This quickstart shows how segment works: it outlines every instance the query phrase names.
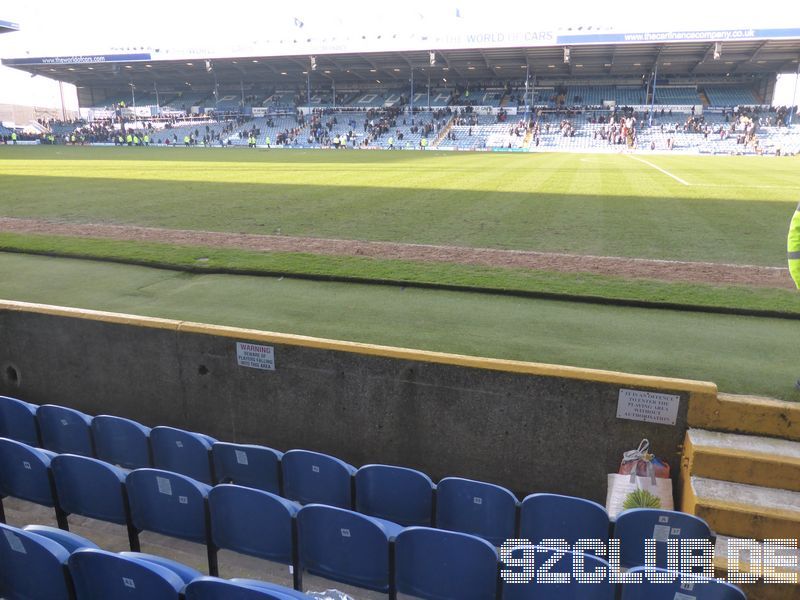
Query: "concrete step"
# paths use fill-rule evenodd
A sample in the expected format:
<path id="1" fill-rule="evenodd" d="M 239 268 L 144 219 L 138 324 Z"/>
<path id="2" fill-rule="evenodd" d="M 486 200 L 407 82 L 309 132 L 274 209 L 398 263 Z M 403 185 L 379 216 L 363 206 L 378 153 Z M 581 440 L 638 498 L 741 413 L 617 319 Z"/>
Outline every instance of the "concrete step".
<path id="1" fill-rule="evenodd" d="M 702 517 L 716 533 L 728 536 L 760 540 L 769 539 L 800 539 L 800 492 L 770 488 L 692 476 L 683 480 L 683 511 Z"/>
<path id="2" fill-rule="evenodd" d="M 742 551 L 738 559 L 738 565 L 737 570 L 741 573 L 748 573 L 759 578 L 751 583 L 730 581 L 732 574 L 729 570 L 728 557 L 728 549 L 730 541 L 734 539 L 726 536 L 718 535 L 716 541 L 714 560 L 714 576 L 723 578 L 739 586 L 746 593 L 748 600 L 783 600 L 800 598 L 800 554 L 800 550 L 781 551 L 779 555 L 788 557 L 787 562 L 795 562 L 793 567 L 780 567 L 775 570 L 782 574 L 787 572 L 794 582 L 767 582 L 763 574 L 763 564 L 759 566 L 752 563 L 751 553 Z"/>
<path id="3" fill-rule="evenodd" d="M 682 477 L 694 476 L 770 488 L 800 491 L 800 442 L 756 436 L 726 433 L 696 429 L 689 429 L 686 434 L 682 464 Z"/>
<path id="4" fill-rule="evenodd" d="M 773 437 L 791 440 L 800 441 L 800 403 L 787 402 L 769 398 L 718 393 L 716 398 L 706 398 L 690 403 L 688 417 L 689 427 Z"/>

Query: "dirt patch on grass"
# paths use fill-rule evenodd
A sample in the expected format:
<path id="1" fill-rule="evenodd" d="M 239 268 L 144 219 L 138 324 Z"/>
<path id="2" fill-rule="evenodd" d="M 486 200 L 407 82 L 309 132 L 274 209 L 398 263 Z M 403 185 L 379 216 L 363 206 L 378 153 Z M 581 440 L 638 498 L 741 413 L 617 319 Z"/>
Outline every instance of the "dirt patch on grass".
<path id="1" fill-rule="evenodd" d="M 424 262 L 432 262 L 603 275 L 664 281 L 793 289 L 793 284 L 786 268 L 710 263 L 652 260 L 648 259 L 592 256 L 527 251 L 362 241 L 167 229 L 123 225 L 66 223 L 43 220 L 7 218 L 0 217 L 0 231 L 91 238 L 153 242 L 184 246 L 197 246 L 267 252 L 298 252 L 326 255 L 351 256 Z"/>

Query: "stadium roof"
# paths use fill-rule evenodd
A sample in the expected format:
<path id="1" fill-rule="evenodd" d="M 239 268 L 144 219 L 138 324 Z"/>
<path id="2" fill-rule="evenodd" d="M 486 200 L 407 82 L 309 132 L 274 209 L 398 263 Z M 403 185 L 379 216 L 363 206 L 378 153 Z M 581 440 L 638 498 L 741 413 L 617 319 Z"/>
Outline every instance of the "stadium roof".
<path id="1" fill-rule="evenodd" d="M 19 25 L 13 22 L 2 20 L 0 20 L 0 34 L 14 32 L 19 31 Z"/>
<path id="2" fill-rule="evenodd" d="M 148 48 L 119 48 L 115 54 L 12 58 L 1 61 L 4 65 L 89 88 L 123 88 L 132 83 L 137 87 L 189 85 L 194 86 L 238 86 L 240 82 L 293 87 L 305 81 L 313 55 L 317 64 L 311 79 L 315 86 L 328 79 L 340 84 L 374 83 L 406 85 L 412 68 L 422 84 L 426 79 L 485 80 L 521 80 L 529 70 L 537 81 L 607 78 L 640 78 L 648 75 L 658 66 L 659 78 L 680 77 L 714 78 L 727 76 L 736 79 L 797 70 L 800 57 L 800 29 L 730 30 L 694 32 L 629 33 L 562 30 L 467 33 L 448 39 L 409 34 L 407 38 L 371 39 L 364 36 L 346 43 L 332 39 L 275 39 L 259 45 L 245 44 L 226 53 L 203 48 L 179 52 Z M 430 64 L 433 51 L 436 64 Z"/>

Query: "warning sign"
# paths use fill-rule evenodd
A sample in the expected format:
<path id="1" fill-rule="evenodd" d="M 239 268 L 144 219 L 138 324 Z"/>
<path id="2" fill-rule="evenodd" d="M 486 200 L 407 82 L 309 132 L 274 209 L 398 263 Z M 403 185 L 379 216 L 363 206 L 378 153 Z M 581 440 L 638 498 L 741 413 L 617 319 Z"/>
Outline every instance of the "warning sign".
<path id="1" fill-rule="evenodd" d="M 274 351 L 274 347 L 240 342 L 237 342 L 237 361 L 239 366 L 267 370 L 275 370 Z"/>
<path id="2" fill-rule="evenodd" d="M 619 394 L 617 413 L 617 418 L 634 420 L 669 425 L 675 425 L 681 396 L 637 390 L 620 389 Z"/>

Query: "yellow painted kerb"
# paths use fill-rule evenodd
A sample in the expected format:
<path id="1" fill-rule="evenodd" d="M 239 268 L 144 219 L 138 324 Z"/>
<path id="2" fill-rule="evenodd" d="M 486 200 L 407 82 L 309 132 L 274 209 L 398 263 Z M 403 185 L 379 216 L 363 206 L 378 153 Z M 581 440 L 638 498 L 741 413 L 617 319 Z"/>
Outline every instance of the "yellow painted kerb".
<path id="1" fill-rule="evenodd" d="M 240 339 L 248 341 L 290 345 L 400 359 L 517 373 L 582 380 L 636 387 L 677 391 L 691 393 L 693 397 L 703 396 L 716 397 L 717 389 L 715 383 L 624 373 L 620 372 L 509 360 L 494 359 L 335 340 L 231 327 L 218 326 L 184 321 L 128 315 L 117 313 L 71 308 L 21 302 L 0 300 L 0 310 L 24 312 L 83 319 L 131 326 L 173 330 L 177 332 L 199 334 Z"/>

